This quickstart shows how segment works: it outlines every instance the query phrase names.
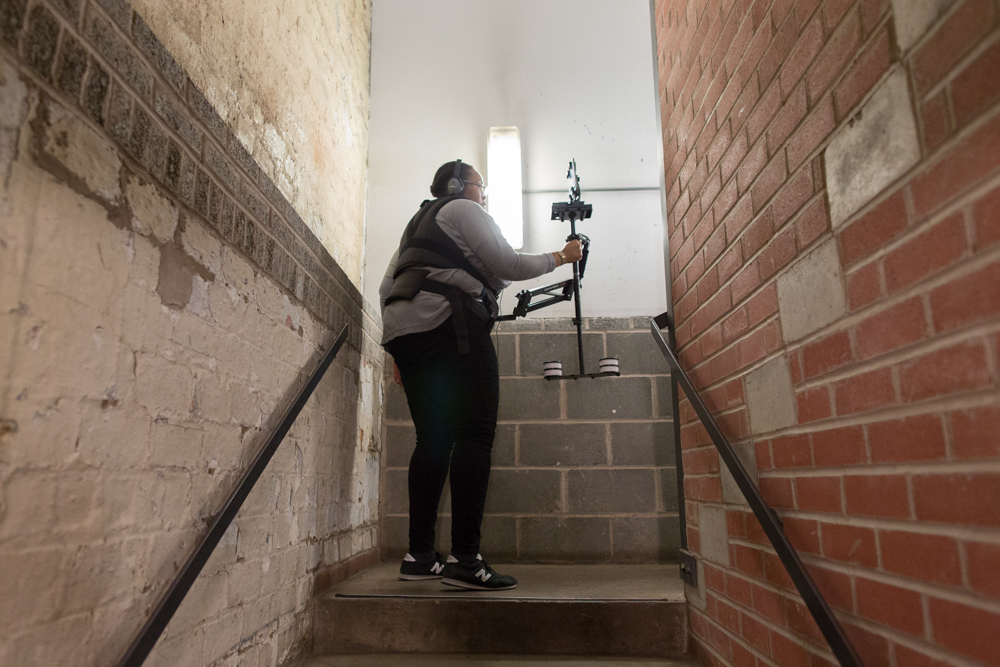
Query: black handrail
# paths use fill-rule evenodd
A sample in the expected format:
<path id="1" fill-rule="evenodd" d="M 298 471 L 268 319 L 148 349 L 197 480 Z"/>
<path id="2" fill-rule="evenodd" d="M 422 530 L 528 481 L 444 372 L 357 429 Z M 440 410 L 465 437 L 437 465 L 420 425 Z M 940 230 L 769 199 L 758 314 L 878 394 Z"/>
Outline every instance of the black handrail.
<path id="1" fill-rule="evenodd" d="M 664 339 L 660 329 L 673 327 L 669 313 L 665 313 L 651 320 L 650 326 L 652 334 L 718 451 L 768 538 L 819 628 L 842 667 L 863 667 L 862 661 L 806 569 L 797 552 L 784 533 L 779 518 L 767 504 L 735 451 L 723 434 L 684 370 L 674 352 Z"/>
<path id="2" fill-rule="evenodd" d="M 346 340 L 349 331 L 346 324 L 310 376 L 244 474 L 192 554 L 185 563 L 118 664 L 119 667 L 140 667 L 156 643 L 244 502 L 276 451 L 278 447 Z"/>

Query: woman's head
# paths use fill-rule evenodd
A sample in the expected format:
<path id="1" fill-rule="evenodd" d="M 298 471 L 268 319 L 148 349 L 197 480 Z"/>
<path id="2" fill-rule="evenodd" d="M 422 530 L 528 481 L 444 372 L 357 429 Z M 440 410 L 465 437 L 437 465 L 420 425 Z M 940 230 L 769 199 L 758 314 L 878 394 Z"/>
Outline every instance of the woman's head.
<path id="1" fill-rule="evenodd" d="M 482 196 L 483 180 L 480 174 L 469 164 L 462 162 L 460 167 L 459 178 L 465 182 L 464 196 L 480 204 L 484 204 L 484 197 Z M 456 161 L 451 161 L 442 165 L 435 174 L 430 189 L 432 195 L 437 198 L 449 196 L 448 187 L 448 182 L 454 177 Z"/>

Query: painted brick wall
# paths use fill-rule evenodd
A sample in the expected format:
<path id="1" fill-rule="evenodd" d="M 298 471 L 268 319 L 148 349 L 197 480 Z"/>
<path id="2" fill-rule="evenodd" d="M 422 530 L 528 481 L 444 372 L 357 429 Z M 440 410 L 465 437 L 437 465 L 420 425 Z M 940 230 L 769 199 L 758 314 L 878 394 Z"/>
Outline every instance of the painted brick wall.
<path id="1" fill-rule="evenodd" d="M 760 487 L 868 665 L 1000 665 L 1000 373 L 1000 4 L 992 0 L 657 0 L 655 6 L 668 211 L 670 277 L 681 357 L 729 438 L 751 452 Z M 705 665 L 831 665 L 833 658 L 753 517 L 742 504 L 727 501 L 718 457 L 686 400 L 680 403 L 688 540 L 703 564 L 703 590 L 689 590 L 692 647 Z"/>
<path id="2" fill-rule="evenodd" d="M 152 665 L 278 665 L 302 655 L 311 645 L 312 601 L 327 585 L 376 560 L 382 362 L 379 326 L 353 284 L 137 14 L 123 1 L 0 1 L 0 571 L 0 665 L 108 665 L 116 662 L 263 440 L 314 355 L 346 324 L 349 339 L 146 663 Z"/>
<path id="3" fill-rule="evenodd" d="M 648 318 L 587 318 L 584 333 L 585 361 L 593 372 L 602 356 L 618 356 L 622 375 L 618 378 L 553 382 L 542 379 L 542 362 L 561 359 L 566 374 L 578 372 L 576 332 L 570 318 L 530 319 L 501 323 L 495 335 L 501 378 L 500 412 L 483 531 L 482 551 L 487 560 L 532 562 L 660 562 L 676 560 L 680 537 L 670 383 L 667 364 L 650 336 Z M 402 389 L 393 384 L 390 375 L 385 378 L 386 411 L 381 502 L 383 558 L 396 559 L 406 553 L 408 524 L 407 469 L 416 438 Z M 446 486 L 440 508 L 437 548 L 445 554 L 450 550 L 450 495 Z"/>

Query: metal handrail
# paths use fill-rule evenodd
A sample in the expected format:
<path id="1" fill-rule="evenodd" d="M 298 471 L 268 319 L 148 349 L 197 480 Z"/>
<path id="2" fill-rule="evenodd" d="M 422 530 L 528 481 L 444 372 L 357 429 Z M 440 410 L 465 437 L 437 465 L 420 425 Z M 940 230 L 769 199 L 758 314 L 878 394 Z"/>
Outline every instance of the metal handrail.
<path id="1" fill-rule="evenodd" d="M 235 489 L 229 496 L 194 551 L 177 574 L 119 663 L 117 667 L 140 667 L 156 643 L 244 502 L 276 451 L 278 447 L 346 340 L 349 326 L 345 325 L 284 414 L 241 478 Z"/>
<path id="2" fill-rule="evenodd" d="M 664 339 L 660 329 L 673 328 L 670 313 L 665 313 L 652 319 L 650 326 L 653 336 L 676 376 L 691 404 L 706 429 L 714 444 L 768 538 L 831 649 L 842 667 L 864 667 L 861 659 L 847 637 L 842 627 L 806 569 L 797 552 L 784 533 L 779 517 L 767 504 L 732 446 L 725 437 L 684 370 L 675 353 Z"/>

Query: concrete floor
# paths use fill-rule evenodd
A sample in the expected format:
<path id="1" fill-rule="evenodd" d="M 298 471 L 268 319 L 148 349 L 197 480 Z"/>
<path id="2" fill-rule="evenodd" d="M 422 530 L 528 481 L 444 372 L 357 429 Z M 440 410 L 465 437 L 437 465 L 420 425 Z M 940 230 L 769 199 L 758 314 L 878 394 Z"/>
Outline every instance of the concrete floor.
<path id="1" fill-rule="evenodd" d="M 340 656 L 320 656 L 298 663 L 297 667 L 391 667 L 395 666 L 416 667 L 436 667 L 442 665 L 456 667 L 467 665 L 482 667 L 501 667 L 505 666 L 530 667 L 572 667 L 576 665 L 589 665 L 593 667 L 695 667 L 695 663 L 689 661 L 665 660 L 646 658 L 635 658 L 533 656 L 449 655 L 429 655 L 395 654 L 390 655 Z"/>
<path id="2" fill-rule="evenodd" d="M 525 564 L 493 565 L 497 571 L 518 578 L 518 588 L 504 591 L 471 591 L 443 585 L 440 580 L 420 581 L 402 581 L 398 579 L 399 563 L 387 563 L 375 566 L 336 586 L 324 596 L 374 597 L 491 598 L 538 600 L 660 600 L 678 602 L 684 601 L 684 591 L 677 564 L 629 565 L 547 565 Z"/>

